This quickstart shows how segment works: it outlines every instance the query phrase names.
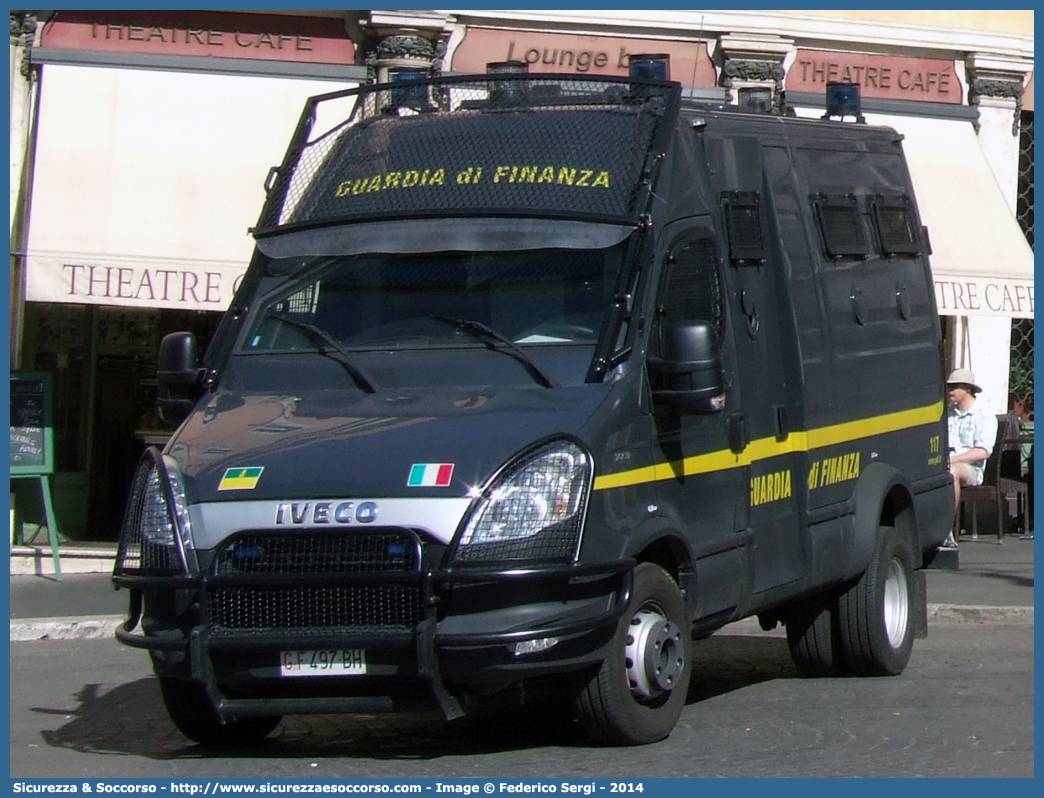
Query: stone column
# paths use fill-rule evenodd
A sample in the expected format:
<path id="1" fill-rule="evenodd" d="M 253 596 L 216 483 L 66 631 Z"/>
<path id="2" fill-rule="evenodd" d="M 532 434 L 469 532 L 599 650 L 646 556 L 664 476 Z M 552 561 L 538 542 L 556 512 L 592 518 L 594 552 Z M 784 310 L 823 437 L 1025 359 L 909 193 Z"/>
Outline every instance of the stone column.
<path id="1" fill-rule="evenodd" d="M 1023 91 L 1032 71 L 1032 64 L 1019 59 L 971 53 L 965 60 L 969 86 L 968 103 L 977 108 L 979 115 L 976 127 L 982 149 L 1014 214 L 1016 208 L 1018 184 L 1019 138 Z"/>
<path id="2" fill-rule="evenodd" d="M 25 257 L 27 238 L 31 165 L 29 161 L 33 131 L 33 95 L 36 76 L 30 64 L 30 56 L 38 28 L 37 16 L 34 12 L 19 11 L 10 13 L 10 239 L 11 248 L 9 277 L 10 303 L 10 364 L 13 369 L 21 366 L 21 344 L 24 325 Z"/>
<path id="3" fill-rule="evenodd" d="M 749 100 L 765 95 L 765 103 L 756 103 L 764 110 L 779 114 L 783 112 L 783 83 L 785 75 L 784 61 L 794 50 L 794 40 L 779 37 L 750 34 L 724 34 L 718 39 L 717 56 L 720 60 L 719 84 L 729 92 L 729 102 L 733 104 L 749 104 Z"/>
<path id="4" fill-rule="evenodd" d="M 10 206 L 12 236 L 14 231 L 15 217 L 22 178 L 24 156 L 28 137 L 31 108 L 32 77 L 29 60 L 37 27 L 37 18 L 33 12 L 10 12 L 10 156 L 11 160 L 10 189 Z"/>
<path id="5" fill-rule="evenodd" d="M 1032 72 L 1032 63 L 1021 59 L 974 53 L 965 58 L 966 72 L 969 86 L 968 103 L 978 109 L 978 121 L 976 125 L 980 146 L 1012 212 L 1016 213 L 1018 185 L 1019 137 L 1023 90 Z M 1011 319 L 1002 317 L 970 317 L 965 320 L 970 346 L 970 363 L 980 383 L 985 388 L 984 397 L 990 411 L 997 413 L 1007 412 Z"/>
<path id="6" fill-rule="evenodd" d="M 359 20 L 359 29 L 364 39 L 361 44 L 370 82 L 384 83 L 389 81 L 397 69 L 422 70 L 431 75 L 439 75 L 442 70 L 447 41 L 455 20 L 448 15 L 427 11 L 385 11 L 373 10 L 366 18 Z"/>

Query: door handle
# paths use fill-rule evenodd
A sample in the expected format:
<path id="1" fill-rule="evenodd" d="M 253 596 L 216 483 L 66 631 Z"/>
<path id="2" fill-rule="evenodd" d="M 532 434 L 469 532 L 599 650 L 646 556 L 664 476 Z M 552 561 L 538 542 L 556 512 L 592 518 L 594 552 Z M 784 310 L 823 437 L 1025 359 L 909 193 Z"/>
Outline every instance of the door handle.
<path id="1" fill-rule="evenodd" d="M 749 443 L 749 435 L 744 415 L 742 414 L 735 414 L 729 417 L 729 430 L 728 430 L 730 450 L 734 453 L 739 454 L 746 448 Z"/>

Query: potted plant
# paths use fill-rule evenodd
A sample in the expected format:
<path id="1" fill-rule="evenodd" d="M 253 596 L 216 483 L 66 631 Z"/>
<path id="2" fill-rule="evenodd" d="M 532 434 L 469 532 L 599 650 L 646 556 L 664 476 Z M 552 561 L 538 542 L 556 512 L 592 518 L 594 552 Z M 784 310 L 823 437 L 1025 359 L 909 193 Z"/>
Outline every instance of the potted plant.
<path id="1" fill-rule="evenodd" d="M 1027 353 L 1012 352 L 1009 368 L 1009 392 L 1012 397 L 1013 406 L 1012 411 L 1018 415 L 1024 421 L 1032 419 L 1033 407 L 1034 379 L 1034 360 L 1033 351 L 1031 350 Z"/>

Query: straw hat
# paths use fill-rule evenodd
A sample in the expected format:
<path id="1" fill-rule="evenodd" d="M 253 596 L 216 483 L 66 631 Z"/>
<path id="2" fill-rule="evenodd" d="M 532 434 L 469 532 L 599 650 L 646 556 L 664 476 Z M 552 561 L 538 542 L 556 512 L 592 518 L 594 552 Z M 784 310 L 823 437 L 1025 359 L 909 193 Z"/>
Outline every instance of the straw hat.
<path id="1" fill-rule="evenodd" d="M 976 383 L 974 374 L 970 369 L 958 368 L 951 372 L 947 380 L 947 385 L 951 385 L 958 384 L 970 386 L 976 394 L 982 391 L 981 387 Z"/>

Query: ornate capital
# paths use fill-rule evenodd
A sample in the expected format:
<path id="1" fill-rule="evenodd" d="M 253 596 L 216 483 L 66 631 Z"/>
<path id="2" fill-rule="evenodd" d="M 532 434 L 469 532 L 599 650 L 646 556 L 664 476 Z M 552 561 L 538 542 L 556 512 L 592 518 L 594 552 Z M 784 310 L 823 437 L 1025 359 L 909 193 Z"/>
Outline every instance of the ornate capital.
<path id="1" fill-rule="evenodd" d="M 385 36 L 370 42 L 365 55 L 364 62 L 368 69 L 368 79 L 372 82 L 376 80 L 378 67 L 381 62 L 403 59 L 422 62 L 436 75 L 441 72 L 442 60 L 445 54 L 446 42 L 443 36 L 439 36 L 437 41 L 433 41 L 427 37 L 413 33 L 400 33 Z"/>
<path id="2" fill-rule="evenodd" d="M 22 57 L 20 67 L 20 72 L 23 77 L 28 77 L 30 73 L 30 57 L 38 24 L 36 12 L 19 11 L 10 13 L 10 45 L 23 48 Z"/>
<path id="3" fill-rule="evenodd" d="M 731 88 L 735 80 L 748 81 L 771 81 L 780 85 L 786 72 L 779 63 L 757 60 L 727 59 L 723 68 L 723 85 L 727 88 Z"/>
<path id="4" fill-rule="evenodd" d="M 992 79 L 975 78 L 971 81 L 969 94 L 970 104 L 977 105 L 981 97 L 995 97 L 1015 99 L 1017 103 L 1021 104 L 1023 89 L 1022 83 L 1018 81 L 1012 81 Z"/>
<path id="5" fill-rule="evenodd" d="M 16 11 L 18 12 L 10 12 L 10 32 L 12 44 L 24 45 L 31 45 L 37 28 L 37 16 L 32 12 Z"/>
<path id="6" fill-rule="evenodd" d="M 1018 135 L 1022 106 L 1023 85 L 1021 81 L 979 78 L 972 78 L 969 85 L 969 105 L 978 106 L 983 97 L 1006 99 L 1014 99 L 1015 105 L 1012 133 L 1013 137 Z"/>
<path id="7" fill-rule="evenodd" d="M 377 43 L 376 54 L 377 59 L 408 58 L 431 61 L 434 56 L 435 50 L 434 44 L 423 36 L 412 34 L 397 34 L 384 37 Z"/>
<path id="8" fill-rule="evenodd" d="M 775 113 L 782 113 L 783 99 L 783 83 L 785 75 L 785 70 L 781 64 L 775 61 L 740 59 L 727 59 L 723 65 L 720 82 L 723 87 L 731 91 L 737 81 L 746 82 L 771 82 L 773 87 L 772 96 L 772 108 Z"/>

